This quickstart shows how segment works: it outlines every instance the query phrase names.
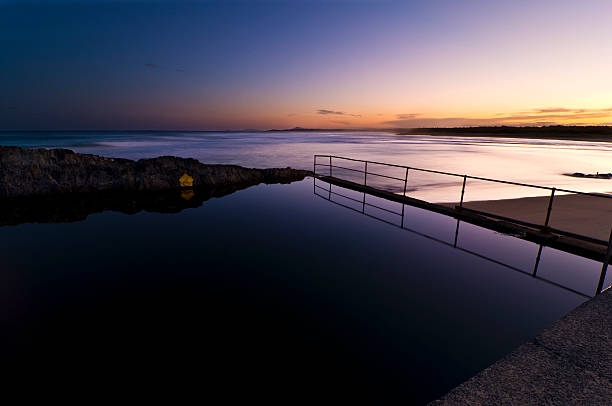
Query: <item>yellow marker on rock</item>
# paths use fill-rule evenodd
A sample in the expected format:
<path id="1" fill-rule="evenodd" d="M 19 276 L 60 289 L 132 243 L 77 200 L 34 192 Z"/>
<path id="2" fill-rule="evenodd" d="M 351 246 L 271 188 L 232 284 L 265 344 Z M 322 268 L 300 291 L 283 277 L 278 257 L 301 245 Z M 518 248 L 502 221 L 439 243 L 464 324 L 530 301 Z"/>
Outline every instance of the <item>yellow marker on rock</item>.
<path id="1" fill-rule="evenodd" d="M 189 200 L 195 196 L 195 194 L 193 190 L 182 190 L 180 196 L 181 198 L 185 200 Z"/>
<path id="2" fill-rule="evenodd" d="M 186 173 L 184 173 L 179 179 L 179 183 L 181 187 L 192 187 L 193 185 L 193 178 Z"/>

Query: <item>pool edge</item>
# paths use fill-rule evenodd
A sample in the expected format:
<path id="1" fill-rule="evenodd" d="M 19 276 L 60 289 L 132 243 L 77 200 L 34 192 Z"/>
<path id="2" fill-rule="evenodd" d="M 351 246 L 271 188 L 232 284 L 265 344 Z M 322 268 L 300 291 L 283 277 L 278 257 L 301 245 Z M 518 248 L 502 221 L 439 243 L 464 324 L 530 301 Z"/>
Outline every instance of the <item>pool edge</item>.
<path id="1" fill-rule="evenodd" d="M 612 288 L 608 290 L 581 305 L 545 329 L 535 338 L 513 350 L 510 354 L 486 368 L 473 377 L 453 389 L 429 405 L 524 404 L 605 404 L 612 396 Z"/>

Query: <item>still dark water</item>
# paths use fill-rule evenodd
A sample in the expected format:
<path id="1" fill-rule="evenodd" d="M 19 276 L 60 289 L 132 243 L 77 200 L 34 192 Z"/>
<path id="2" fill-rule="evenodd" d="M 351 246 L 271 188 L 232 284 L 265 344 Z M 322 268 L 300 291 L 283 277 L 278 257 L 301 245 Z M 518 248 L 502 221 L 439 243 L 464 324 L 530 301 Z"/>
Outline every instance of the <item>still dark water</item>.
<path id="1" fill-rule="evenodd" d="M 17 374 L 37 372 L 50 379 L 58 376 L 60 368 L 82 378 L 109 376 L 148 382 L 149 391 L 157 387 L 205 395 L 289 403 L 299 400 L 375 400 L 385 403 L 420 404 L 436 398 L 500 358 L 587 299 L 566 287 L 591 296 L 596 288 L 601 264 L 544 248 L 536 278 L 490 260 L 486 257 L 532 273 L 538 246 L 461 222 L 455 248 L 456 220 L 406 206 L 403 225 L 417 232 L 407 231 L 340 206 L 314 194 L 312 178 L 289 185 L 262 185 L 205 201 L 202 206 L 170 214 L 142 212 L 132 215 L 109 211 L 93 214 L 81 222 L 8 226 L 0 228 L 0 285 L 3 364 Z M 386 212 L 368 208 L 365 213 L 394 222 L 398 219 Z M 391 210 L 401 210 L 401 205 L 381 202 L 373 202 Z"/>

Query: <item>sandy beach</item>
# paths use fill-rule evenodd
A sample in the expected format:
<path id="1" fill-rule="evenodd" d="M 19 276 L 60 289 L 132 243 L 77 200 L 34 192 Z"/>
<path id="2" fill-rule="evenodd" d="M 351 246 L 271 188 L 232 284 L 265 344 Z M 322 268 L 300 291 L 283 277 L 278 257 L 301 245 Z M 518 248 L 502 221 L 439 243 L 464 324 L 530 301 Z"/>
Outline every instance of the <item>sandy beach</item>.
<path id="1" fill-rule="evenodd" d="M 551 227 L 607 241 L 610 236 L 610 231 L 612 227 L 612 198 L 608 198 L 572 194 L 570 195 L 555 195 L 550 220 Z M 464 207 L 517 219 L 538 224 L 544 224 L 549 200 L 548 196 L 513 199 L 466 202 Z"/>

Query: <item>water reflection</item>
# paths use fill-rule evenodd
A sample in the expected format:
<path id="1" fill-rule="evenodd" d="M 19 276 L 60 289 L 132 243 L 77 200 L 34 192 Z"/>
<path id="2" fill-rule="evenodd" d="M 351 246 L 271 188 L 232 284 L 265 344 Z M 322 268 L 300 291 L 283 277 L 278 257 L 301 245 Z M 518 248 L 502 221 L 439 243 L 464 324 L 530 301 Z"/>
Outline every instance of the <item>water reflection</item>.
<path id="1" fill-rule="evenodd" d="M 189 189 L 154 192 L 108 192 L 81 194 L 68 194 L 45 196 L 16 198 L 0 199 L 0 226 L 17 225 L 27 223 L 67 223 L 85 221 L 90 214 L 112 211 L 128 214 L 135 214 L 140 212 L 163 213 L 178 213 L 189 208 L 198 208 L 206 201 L 212 198 L 225 196 L 246 187 L 226 186 L 209 189 Z"/>
<path id="2" fill-rule="evenodd" d="M 6 356 L 2 365 L 12 373 L 23 370 L 24 378 L 46 366 L 56 377 L 58 364 L 90 378 L 100 371 L 125 372 L 128 383 L 135 375 L 149 381 L 208 382 L 210 396 L 224 396 L 241 388 L 243 394 L 259 393 L 283 403 L 297 396 L 373 403 L 394 404 L 409 399 L 409 404 L 426 404 L 491 364 L 585 301 L 584 297 L 452 248 L 456 224 L 454 219 L 405 206 L 404 227 L 423 231 L 452 245 L 448 246 L 344 209 L 312 194 L 310 180 L 284 185 L 258 185 L 177 214 L 141 213 L 129 216 L 108 211 L 71 224 L 28 224 L 0 229 L 0 324 Z M 461 223 L 458 246 L 485 249 L 488 255 L 521 269 L 531 270 L 538 246 Z M 547 269 L 567 260 L 544 248 L 538 276 L 546 276 Z M 400 210 L 367 197 L 366 202 L 401 214 Z M 366 206 L 391 222 L 397 215 Z M 193 373 L 194 364 L 203 371 Z"/>
<path id="3" fill-rule="evenodd" d="M 499 265 L 519 273 L 530 276 L 546 283 L 587 298 L 593 297 L 604 290 L 606 278 L 607 264 L 604 263 L 596 280 L 597 284 L 594 293 L 586 293 L 571 285 L 556 282 L 538 275 L 542 257 L 543 249 L 557 251 L 539 244 L 536 255 L 533 259 L 533 267 L 528 269 L 515 266 L 472 249 L 462 246 L 460 236 L 461 225 L 474 227 L 475 226 L 447 216 L 448 220 L 456 222 L 452 241 L 446 241 L 440 237 L 431 235 L 432 227 L 427 227 L 428 234 L 405 226 L 407 204 L 396 203 L 402 206 L 399 211 L 389 207 L 389 203 L 393 204 L 396 202 L 386 202 L 382 199 L 363 192 L 358 192 L 361 198 L 356 198 L 355 191 L 347 189 L 313 178 L 314 194 L 330 202 L 382 222 L 439 243 Z M 354 205 L 342 203 L 343 199 Z M 373 214 L 377 211 L 384 215 Z M 504 236 L 508 238 L 516 239 L 511 236 Z M 377 203 L 371 203 L 372 199 Z M 574 285 L 578 281 L 572 281 Z M 349 196 L 352 192 L 354 196 Z M 365 210 L 370 208 L 375 210 Z"/>

